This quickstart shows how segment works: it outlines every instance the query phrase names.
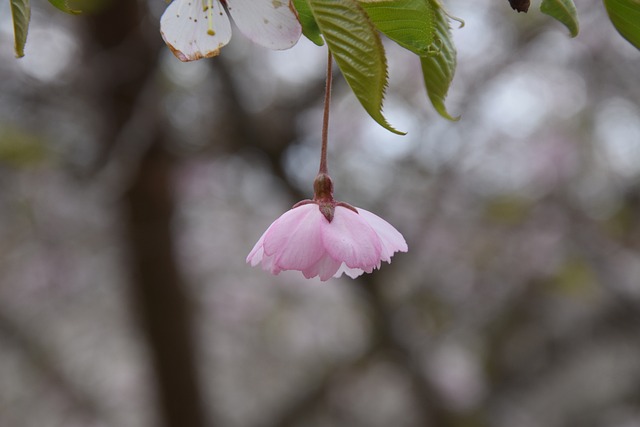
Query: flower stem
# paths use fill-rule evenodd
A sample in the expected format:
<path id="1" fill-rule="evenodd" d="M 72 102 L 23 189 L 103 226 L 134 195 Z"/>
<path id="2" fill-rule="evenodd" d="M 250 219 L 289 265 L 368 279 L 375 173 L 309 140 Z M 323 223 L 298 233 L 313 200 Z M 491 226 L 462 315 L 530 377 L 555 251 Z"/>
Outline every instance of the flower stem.
<path id="1" fill-rule="evenodd" d="M 319 174 L 328 174 L 327 161 L 328 128 L 329 116 L 329 109 L 331 97 L 332 73 L 332 56 L 330 51 L 328 49 L 327 64 L 326 85 L 325 89 L 324 108 L 322 131 L 322 138 L 321 157 L 319 169 Z"/>

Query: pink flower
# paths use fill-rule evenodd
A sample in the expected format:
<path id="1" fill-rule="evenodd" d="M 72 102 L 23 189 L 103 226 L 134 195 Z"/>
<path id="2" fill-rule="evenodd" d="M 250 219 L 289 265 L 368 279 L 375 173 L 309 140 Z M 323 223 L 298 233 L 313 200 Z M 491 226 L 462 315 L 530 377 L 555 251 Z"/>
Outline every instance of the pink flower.
<path id="1" fill-rule="evenodd" d="M 307 278 L 319 276 L 321 280 L 325 281 L 332 277 L 339 277 L 344 273 L 353 278 L 380 267 L 382 261 L 390 262 L 393 255 L 396 251 L 404 252 L 408 250 L 405 239 L 395 228 L 383 219 L 368 211 L 328 199 L 321 199 L 317 199 L 300 202 L 274 222 L 261 237 L 247 257 L 246 262 L 254 266 L 261 264 L 263 269 L 277 275 L 284 270 L 299 270 Z"/>

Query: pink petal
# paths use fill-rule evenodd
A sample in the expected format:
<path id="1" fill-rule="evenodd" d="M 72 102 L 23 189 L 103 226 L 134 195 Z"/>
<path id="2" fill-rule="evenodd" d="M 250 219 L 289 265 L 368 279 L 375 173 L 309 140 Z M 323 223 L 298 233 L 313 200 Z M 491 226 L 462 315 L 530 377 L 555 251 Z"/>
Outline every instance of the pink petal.
<path id="1" fill-rule="evenodd" d="M 336 261 L 327 254 L 317 262 L 313 265 L 306 269 L 302 271 L 303 275 L 308 279 L 319 275 L 321 281 L 325 281 L 334 276 L 340 267 L 341 263 L 340 261 Z"/>
<path id="2" fill-rule="evenodd" d="M 277 275 L 283 270 L 275 264 L 275 257 L 273 256 L 265 256 L 262 260 L 262 269 L 271 273 L 272 274 Z"/>
<path id="3" fill-rule="evenodd" d="M 351 268 L 359 268 L 369 272 L 379 263 L 382 248 L 380 240 L 375 231 L 360 215 L 345 207 L 337 206 L 332 222 L 323 221 L 322 239 L 326 250 L 333 259 L 341 261 Z"/>
<path id="4" fill-rule="evenodd" d="M 262 242 L 258 242 L 247 258 L 246 261 L 248 263 L 253 267 L 255 266 L 263 260 L 264 254 L 264 250 L 262 244 Z"/>
<path id="5" fill-rule="evenodd" d="M 264 237 L 270 229 L 271 225 L 263 234 L 253 248 L 247 257 L 246 262 L 249 263 L 253 268 L 261 262 L 263 270 L 268 271 L 275 275 L 279 274 L 282 270 L 275 266 L 274 261 L 274 256 L 265 255 L 264 250 Z"/>
<path id="6" fill-rule="evenodd" d="M 324 255 L 325 251 L 322 245 L 321 233 L 322 229 L 321 224 L 327 221 L 320 212 L 316 204 L 308 204 L 289 210 L 274 222 L 266 233 L 263 246 L 265 254 L 275 258 L 275 266 L 282 270 L 305 270 L 314 264 Z"/>
<path id="7" fill-rule="evenodd" d="M 372 213 L 361 208 L 357 208 L 360 214 L 376 232 L 380 239 L 382 244 L 382 250 L 380 258 L 388 263 L 395 252 L 407 252 L 408 248 L 407 244 L 403 236 L 393 226 L 383 219 Z"/>
<path id="8" fill-rule="evenodd" d="M 245 36 L 254 42 L 265 47 L 278 50 L 290 48 L 296 44 L 301 35 L 301 26 L 293 10 L 289 0 L 227 0 L 228 9 L 236 25 Z"/>
<path id="9" fill-rule="evenodd" d="M 262 260 L 264 253 L 263 244 L 265 235 L 271 227 L 271 225 L 262 235 L 254 246 L 248 255 L 246 259 L 246 263 L 251 263 L 251 266 L 255 266 Z"/>

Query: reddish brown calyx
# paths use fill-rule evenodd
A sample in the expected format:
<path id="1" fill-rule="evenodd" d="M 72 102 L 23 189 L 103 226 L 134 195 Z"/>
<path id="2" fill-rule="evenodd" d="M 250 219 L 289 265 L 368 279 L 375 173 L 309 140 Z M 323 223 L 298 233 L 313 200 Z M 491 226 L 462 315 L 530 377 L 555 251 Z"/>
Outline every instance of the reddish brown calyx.
<path id="1" fill-rule="evenodd" d="M 335 205 L 330 203 L 318 203 L 319 208 L 320 212 L 324 215 L 328 222 L 331 222 L 333 220 L 335 211 Z"/>
<path id="2" fill-rule="evenodd" d="M 330 223 L 333 220 L 336 203 L 333 197 L 333 184 L 329 175 L 325 173 L 319 173 L 314 180 L 314 200 L 318 205 L 321 212 Z"/>
<path id="3" fill-rule="evenodd" d="M 337 206 L 343 207 L 348 209 L 356 213 L 357 214 L 359 214 L 358 210 L 356 208 L 349 204 L 344 202 L 337 202 L 336 205 Z"/>
<path id="4" fill-rule="evenodd" d="M 314 181 L 314 200 L 318 202 L 333 202 L 333 184 L 331 179 L 329 175 L 325 173 L 319 173 L 316 177 Z"/>
<path id="5" fill-rule="evenodd" d="M 335 210 L 335 206 L 342 206 L 342 203 L 330 202 L 331 201 L 326 202 L 322 202 L 315 200 L 304 200 L 295 204 L 292 209 L 305 205 L 310 204 L 316 204 L 323 215 L 324 215 L 328 222 L 331 222 L 333 219 Z"/>

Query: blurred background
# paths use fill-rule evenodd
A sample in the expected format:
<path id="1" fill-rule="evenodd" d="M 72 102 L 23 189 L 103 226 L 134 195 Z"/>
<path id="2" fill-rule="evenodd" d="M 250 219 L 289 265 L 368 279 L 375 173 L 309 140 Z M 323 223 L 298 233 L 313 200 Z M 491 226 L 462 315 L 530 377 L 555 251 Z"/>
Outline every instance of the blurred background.
<path id="1" fill-rule="evenodd" d="M 298 200 L 309 197 L 319 158 L 325 50 L 302 39 L 291 51 L 270 52 L 253 45 L 237 31 L 219 58 L 181 64 L 162 43 L 158 29 L 165 1 L 112 0 L 91 16 L 66 16 L 42 0 L 34 0 L 26 57 L 15 60 L 8 2 L 0 2 L 0 427 L 278 427 L 282 426 L 589 427 L 640 427 L 640 54 L 614 31 L 599 0 L 578 1 L 581 35 L 571 40 L 563 26 L 540 12 L 535 1 L 527 15 L 513 12 L 506 1 L 447 1 L 449 12 L 466 20 L 465 28 L 453 30 L 460 64 L 446 105 L 459 122 L 440 119 L 427 102 L 417 58 L 392 43 L 386 43 L 391 80 L 384 109 L 391 124 L 410 133 L 402 138 L 380 128 L 365 113 L 340 76 L 336 78 L 330 125 L 329 166 L 339 199 L 381 215 L 405 235 L 410 249 L 377 272 L 356 279 L 306 280 L 296 271 L 273 276 L 245 264 L 245 257 L 266 227 Z"/>

